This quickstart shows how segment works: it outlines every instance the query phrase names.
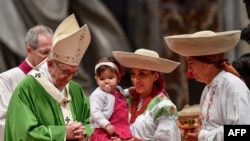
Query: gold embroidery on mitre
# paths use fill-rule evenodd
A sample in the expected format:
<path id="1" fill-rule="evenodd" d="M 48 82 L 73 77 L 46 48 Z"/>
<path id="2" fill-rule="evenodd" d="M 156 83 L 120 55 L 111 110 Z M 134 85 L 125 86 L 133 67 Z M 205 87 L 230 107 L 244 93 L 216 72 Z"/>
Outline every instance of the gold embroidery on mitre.
<path id="1" fill-rule="evenodd" d="M 81 61 L 82 57 L 81 51 L 82 49 L 83 44 L 84 46 L 84 40 L 83 40 L 85 36 L 85 29 L 79 37 L 78 43 L 78 47 L 75 51 L 75 56 L 70 56 L 60 55 L 56 53 L 53 54 L 54 58 L 58 60 L 61 60 L 66 63 L 72 63 L 76 64 L 77 62 L 77 64 Z"/>

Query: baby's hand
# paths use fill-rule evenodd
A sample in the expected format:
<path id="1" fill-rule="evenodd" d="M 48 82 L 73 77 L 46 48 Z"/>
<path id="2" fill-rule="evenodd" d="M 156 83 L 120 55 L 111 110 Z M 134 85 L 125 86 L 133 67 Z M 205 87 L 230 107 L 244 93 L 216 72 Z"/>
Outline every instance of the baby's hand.
<path id="1" fill-rule="evenodd" d="M 115 127 L 113 125 L 109 124 L 105 127 L 105 129 L 108 133 L 109 135 L 113 135 L 115 131 Z"/>

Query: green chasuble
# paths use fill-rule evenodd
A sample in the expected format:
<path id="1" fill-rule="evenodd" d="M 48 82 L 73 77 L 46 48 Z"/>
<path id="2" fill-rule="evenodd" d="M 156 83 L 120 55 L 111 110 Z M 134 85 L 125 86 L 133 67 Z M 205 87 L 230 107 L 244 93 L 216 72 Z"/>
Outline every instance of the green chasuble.
<path id="1" fill-rule="evenodd" d="M 66 134 L 66 128 L 64 119 L 60 104 L 54 99 L 51 96 L 33 76 L 28 75 L 21 81 L 15 90 L 11 98 L 8 109 L 7 113 L 5 129 L 4 137 L 4 141 L 64 141 Z M 75 82 L 71 81 L 69 83 L 69 93 L 71 97 L 70 106 L 73 118 L 76 121 L 82 122 L 85 126 L 87 136 L 90 136 L 92 132 L 89 123 L 90 112 L 89 101 L 83 90 L 81 86 Z"/>

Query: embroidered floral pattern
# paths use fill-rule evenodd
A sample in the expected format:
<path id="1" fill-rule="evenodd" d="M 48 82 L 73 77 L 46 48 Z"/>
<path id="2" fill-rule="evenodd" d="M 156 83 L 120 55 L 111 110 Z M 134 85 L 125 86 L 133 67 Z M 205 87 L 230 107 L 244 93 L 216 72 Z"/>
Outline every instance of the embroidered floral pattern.
<path id="1" fill-rule="evenodd" d="M 200 119 L 202 119 L 204 121 L 208 121 L 210 116 L 209 111 L 211 107 L 213 104 L 214 100 L 214 96 L 216 95 L 218 88 L 217 84 L 213 86 L 210 87 L 212 88 L 208 88 L 208 92 L 206 93 L 202 99 L 201 104 L 202 109 L 200 110 L 202 111 L 200 115 Z"/>
<path id="2" fill-rule="evenodd" d="M 154 98 L 149 104 L 147 110 L 153 113 L 153 115 L 152 115 L 154 119 L 156 119 L 162 116 L 163 115 L 177 115 L 177 110 L 176 108 L 172 103 L 168 97 L 164 94 L 160 94 Z M 164 102 L 163 104 L 161 103 Z M 162 104 L 159 104 L 160 103 Z"/>

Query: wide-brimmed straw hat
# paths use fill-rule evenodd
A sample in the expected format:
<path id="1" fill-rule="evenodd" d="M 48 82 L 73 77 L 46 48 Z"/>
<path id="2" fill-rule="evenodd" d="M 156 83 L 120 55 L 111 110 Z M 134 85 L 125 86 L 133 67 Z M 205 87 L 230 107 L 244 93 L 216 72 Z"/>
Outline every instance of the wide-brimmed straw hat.
<path id="1" fill-rule="evenodd" d="M 125 67 L 132 68 L 136 68 L 140 69 L 149 70 L 166 73 L 170 73 L 181 63 L 158 57 L 160 56 L 158 54 L 158 53 L 154 51 L 146 49 L 138 49 L 133 53 L 129 52 L 117 51 L 112 51 L 112 53 L 114 57 L 119 63 Z"/>
<path id="2" fill-rule="evenodd" d="M 56 60 L 66 64 L 77 66 L 78 66 L 81 60 L 89 45 L 91 37 L 90 34 L 87 24 L 84 25 L 80 28 L 74 14 L 73 14 L 69 16 L 64 20 L 63 20 L 57 28 L 54 34 L 53 38 L 53 42 L 51 52 L 51 57 Z"/>
<path id="3" fill-rule="evenodd" d="M 232 30 L 234 31 L 218 32 L 217 33 L 210 31 L 203 31 L 197 32 L 193 34 L 188 34 L 178 35 L 168 36 L 164 38 L 169 48 L 174 52 L 183 56 L 200 56 L 211 55 L 215 54 L 224 53 L 235 47 L 239 41 L 241 32 L 240 30 Z"/>

